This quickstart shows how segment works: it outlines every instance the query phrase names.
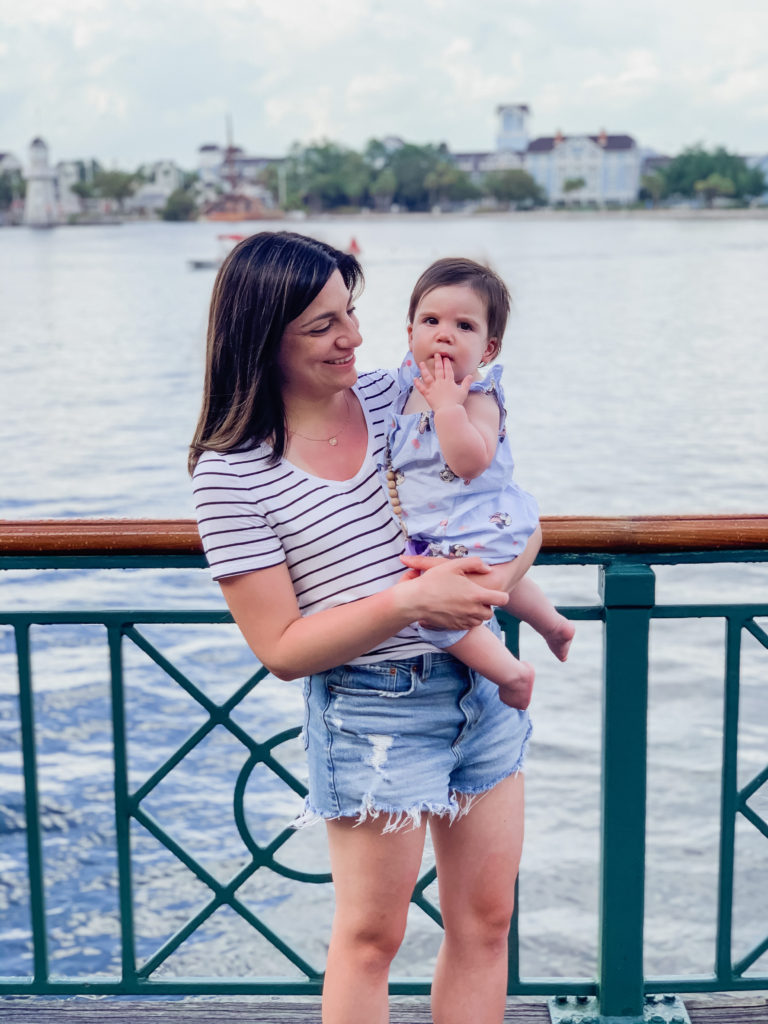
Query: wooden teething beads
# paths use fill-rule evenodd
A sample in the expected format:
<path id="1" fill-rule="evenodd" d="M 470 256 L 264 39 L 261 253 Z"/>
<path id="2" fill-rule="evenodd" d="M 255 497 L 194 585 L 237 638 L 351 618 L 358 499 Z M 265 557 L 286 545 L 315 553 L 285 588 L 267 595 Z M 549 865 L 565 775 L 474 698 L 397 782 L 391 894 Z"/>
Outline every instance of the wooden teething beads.
<path id="1" fill-rule="evenodd" d="M 389 445 L 387 443 L 386 454 L 386 474 L 387 486 L 390 503 L 395 514 L 399 520 L 401 529 L 406 539 L 408 535 L 403 515 L 397 487 L 397 480 L 396 473 L 392 465 L 391 452 Z"/>

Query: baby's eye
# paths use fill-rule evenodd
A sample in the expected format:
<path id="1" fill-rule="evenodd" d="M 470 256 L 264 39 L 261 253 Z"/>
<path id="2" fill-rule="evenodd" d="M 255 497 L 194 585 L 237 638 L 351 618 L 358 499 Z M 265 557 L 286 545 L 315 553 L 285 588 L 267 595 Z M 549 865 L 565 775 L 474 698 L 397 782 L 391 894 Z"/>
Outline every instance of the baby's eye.
<path id="1" fill-rule="evenodd" d="M 459 321 L 459 328 L 463 331 L 470 331 L 474 329 L 472 324 L 466 321 Z"/>
<path id="2" fill-rule="evenodd" d="M 437 323 L 437 318 L 433 316 L 425 316 L 424 319 L 424 323 L 428 324 L 433 325 Z"/>

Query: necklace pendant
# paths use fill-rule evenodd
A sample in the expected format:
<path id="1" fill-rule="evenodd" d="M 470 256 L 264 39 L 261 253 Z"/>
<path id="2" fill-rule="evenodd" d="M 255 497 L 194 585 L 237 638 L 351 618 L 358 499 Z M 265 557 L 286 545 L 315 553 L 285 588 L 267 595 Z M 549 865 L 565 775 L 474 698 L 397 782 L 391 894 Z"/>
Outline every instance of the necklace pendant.
<path id="1" fill-rule="evenodd" d="M 328 439 L 328 444 L 331 446 L 335 446 L 338 444 L 338 440 L 336 437 L 332 437 Z"/>

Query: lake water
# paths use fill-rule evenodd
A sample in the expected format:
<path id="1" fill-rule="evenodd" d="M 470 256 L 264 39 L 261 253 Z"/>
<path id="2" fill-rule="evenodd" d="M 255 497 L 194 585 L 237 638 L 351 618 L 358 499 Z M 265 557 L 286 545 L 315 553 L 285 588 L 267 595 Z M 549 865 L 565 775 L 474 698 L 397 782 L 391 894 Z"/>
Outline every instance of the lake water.
<path id="1" fill-rule="evenodd" d="M 532 217 L 338 219 L 282 224 L 345 248 L 353 235 L 360 245 L 368 286 L 357 304 L 365 341 L 357 363 L 362 369 L 397 365 L 405 344 L 405 313 L 412 283 L 432 258 L 460 254 L 489 260 L 510 284 L 515 305 L 502 354 L 518 480 L 539 498 L 542 514 L 765 512 L 768 503 L 766 382 L 768 374 L 768 220 L 712 220 L 543 215 Z M 192 517 L 186 455 L 200 400 L 205 324 L 213 272 L 191 271 L 187 259 L 216 256 L 218 225 L 199 223 L 0 231 L 2 338 L 0 441 L 5 465 L 0 511 L 3 518 L 95 516 Z M 710 972 L 713 961 L 723 661 L 721 621 L 655 622 L 652 633 L 646 967 L 650 974 Z M 52 969 L 64 975 L 114 973 L 119 964 L 105 640 L 102 627 L 38 627 L 32 631 Z M 567 666 L 554 665 L 536 636 L 523 633 L 523 654 L 537 665 L 535 736 L 528 763 L 527 840 L 521 876 L 522 973 L 526 976 L 592 976 L 596 957 L 601 632 L 596 624 L 583 623 Z M 218 729 L 147 801 L 147 809 L 219 879 L 229 878 L 246 859 L 229 811 L 233 781 L 244 760 L 242 746 Z M 218 591 L 202 572 L 6 572 L 2 581 L 2 608 L 222 607 Z M 26 974 L 31 968 L 14 657 L 10 631 L 0 629 L 0 974 Z M 140 651 L 127 651 L 131 783 L 138 786 L 205 716 Z M 203 903 L 206 891 L 179 862 L 137 826 L 134 837 L 139 952 L 148 956 Z M 228 913 L 220 911 L 161 969 L 161 976 L 290 973 L 292 968 Z M 142 630 L 213 699 L 223 700 L 255 667 L 233 628 Z M 294 883 L 257 874 L 242 893 L 245 902 L 320 968 L 332 909 L 329 886 L 315 886 L 299 912 Z M 739 827 L 734 944 L 737 959 L 768 931 L 767 841 L 745 823 Z M 658 569 L 658 600 L 765 600 L 768 568 L 749 566 Z M 749 640 L 743 658 L 739 772 L 742 785 L 768 761 L 768 652 Z M 266 680 L 235 715 L 259 739 L 300 720 L 299 685 Z M 263 778 L 252 780 L 246 801 L 253 834 L 265 840 L 290 821 L 298 802 Z M 536 568 L 536 577 L 559 604 L 592 604 L 596 596 L 595 568 Z M 428 974 L 440 936 L 416 911 L 394 974 Z M 325 865 L 322 828 L 291 839 L 284 861 Z M 301 751 L 288 743 L 280 756 L 301 776 Z M 765 818 L 768 802 L 758 792 L 752 804 Z"/>

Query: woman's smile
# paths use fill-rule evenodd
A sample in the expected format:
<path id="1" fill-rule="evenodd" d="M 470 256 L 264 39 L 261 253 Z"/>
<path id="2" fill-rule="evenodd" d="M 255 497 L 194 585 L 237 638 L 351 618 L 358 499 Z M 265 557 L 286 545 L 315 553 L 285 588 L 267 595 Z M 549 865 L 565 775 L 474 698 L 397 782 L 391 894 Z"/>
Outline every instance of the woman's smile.
<path id="1" fill-rule="evenodd" d="M 362 341 L 355 311 L 347 285 L 338 269 L 301 315 L 287 325 L 280 345 L 279 362 L 282 373 L 284 392 L 307 396 L 323 394 L 351 386 L 356 382 L 355 350 Z"/>

